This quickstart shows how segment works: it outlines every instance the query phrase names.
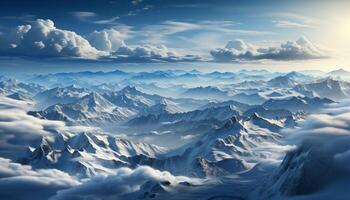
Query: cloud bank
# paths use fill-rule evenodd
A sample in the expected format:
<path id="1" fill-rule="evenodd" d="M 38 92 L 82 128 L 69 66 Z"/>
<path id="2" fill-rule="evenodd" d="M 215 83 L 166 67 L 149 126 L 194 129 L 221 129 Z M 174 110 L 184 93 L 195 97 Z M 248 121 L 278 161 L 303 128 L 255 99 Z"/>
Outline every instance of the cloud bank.
<path id="1" fill-rule="evenodd" d="M 312 43 L 305 37 L 300 37 L 297 41 L 293 42 L 289 41 L 285 43 L 283 43 L 278 47 L 266 47 L 258 48 L 251 44 L 247 43 L 243 40 L 239 40 L 229 41 L 224 48 L 219 48 L 213 49 L 210 53 L 214 60 L 220 62 L 248 61 L 261 60 L 267 59 L 270 60 L 288 61 L 291 60 L 301 60 L 316 59 L 327 58 L 327 57 L 322 50 Z"/>
<path id="2" fill-rule="evenodd" d="M 186 181 L 191 183 L 195 181 L 186 177 L 172 176 L 169 172 L 156 170 L 147 166 L 141 166 L 133 170 L 128 168 L 122 168 L 118 169 L 115 175 L 93 177 L 88 181 L 80 185 L 60 191 L 54 196 L 49 199 L 52 200 L 58 200 L 69 199 L 73 200 L 94 199 L 135 199 L 143 195 L 138 192 L 163 192 L 162 187 L 169 187 L 174 188 L 181 182 Z M 166 184 L 161 185 L 162 182 L 166 182 Z"/>
<path id="3" fill-rule="evenodd" d="M 39 119 L 28 115 L 26 111 L 29 105 L 22 101 L 13 100 L 6 97 L 0 97 L 0 197 L 6 199 L 28 199 L 29 195 L 32 199 L 44 200 L 49 199 L 113 199 L 121 197 L 124 199 L 134 199 L 146 191 L 161 192 L 165 192 L 162 188 L 167 188 L 176 189 L 180 182 L 200 183 L 186 177 L 174 176 L 169 173 L 156 170 L 150 167 L 142 166 L 135 169 L 123 168 L 117 169 L 115 174 L 97 176 L 90 179 L 79 180 L 77 177 L 71 176 L 57 169 L 34 169 L 30 166 L 13 162 L 9 159 L 15 160 L 23 154 L 30 145 L 35 146 L 35 142 L 40 142 L 42 137 L 53 135 L 57 132 L 68 132 L 73 134 L 77 132 L 88 131 L 92 129 L 81 127 L 71 127 L 67 126 L 62 122 Z"/>
<path id="4" fill-rule="evenodd" d="M 15 159 L 22 156 L 26 151 L 29 146 L 34 146 L 40 143 L 43 136 L 47 136 L 54 135 L 56 131 L 75 132 L 91 130 L 91 128 L 85 127 L 72 127 L 66 126 L 64 122 L 58 121 L 53 121 L 40 119 L 27 114 L 27 109 L 31 109 L 31 106 L 22 101 L 13 100 L 3 96 L 0 96 L 0 157 Z"/>
<path id="5" fill-rule="evenodd" d="M 48 198 L 56 193 L 56 191 L 68 188 L 79 184 L 80 182 L 74 178 L 63 172 L 55 169 L 46 169 L 36 170 L 32 169 L 32 167 L 15 163 L 8 159 L 2 158 L 0 156 L 0 197 L 4 199 L 16 199 L 20 200 L 29 198 L 34 199 L 43 200 Z"/>
<path id="6" fill-rule="evenodd" d="M 324 110 L 324 114 L 316 114 L 312 115 L 303 121 L 299 123 L 298 128 L 294 129 L 287 129 L 283 132 L 287 137 L 287 142 L 299 146 L 287 154 L 279 169 L 275 174 L 271 180 L 267 190 L 267 194 L 271 193 L 289 196 L 305 195 L 303 199 L 329 199 L 330 196 L 333 199 L 342 199 L 350 196 L 349 190 L 345 189 L 350 182 L 350 169 L 349 165 L 350 155 L 350 101 L 345 103 L 335 104 L 329 108 Z"/>

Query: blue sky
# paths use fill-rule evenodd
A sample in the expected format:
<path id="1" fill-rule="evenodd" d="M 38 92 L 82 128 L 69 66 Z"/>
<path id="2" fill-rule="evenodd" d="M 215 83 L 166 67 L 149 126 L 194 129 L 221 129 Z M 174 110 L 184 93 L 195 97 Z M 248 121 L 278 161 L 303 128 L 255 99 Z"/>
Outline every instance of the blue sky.
<path id="1" fill-rule="evenodd" d="M 0 64 L 4 70 L 24 69 L 28 71 L 45 68 L 67 70 L 71 67 L 104 68 L 120 66 L 121 68 L 140 69 L 147 67 L 151 69 L 161 66 L 180 67 L 199 67 L 210 71 L 212 67 L 225 70 L 253 67 L 273 70 L 310 69 L 330 70 L 337 67 L 347 68 L 350 62 L 347 58 L 349 41 L 350 27 L 347 22 L 350 16 L 346 8 L 350 6 L 349 1 L 318 1 L 314 0 L 306 1 L 255 1 L 251 0 L 241 1 L 203 1 L 137 0 L 131 1 L 127 0 L 71 1 L 29 1 L 1 1 L 0 6 Z"/>

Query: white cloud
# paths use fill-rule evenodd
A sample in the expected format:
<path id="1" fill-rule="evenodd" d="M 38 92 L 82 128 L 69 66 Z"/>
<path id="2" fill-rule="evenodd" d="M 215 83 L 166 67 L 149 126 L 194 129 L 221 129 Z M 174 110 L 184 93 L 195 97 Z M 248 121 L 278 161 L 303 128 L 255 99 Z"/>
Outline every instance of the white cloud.
<path id="1" fill-rule="evenodd" d="M 123 34 L 122 33 L 115 29 L 111 28 L 112 29 L 106 29 L 99 31 L 95 31 L 90 34 L 88 38 L 90 42 L 96 49 L 104 51 L 116 51 L 119 47 L 124 46 L 125 46 L 124 40 L 127 36 Z"/>
<path id="2" fill-rule="evenodd" d="M 74 32 L 56 28 L 53 21 L 39 19 L 29 24 L 25 25 L 21 25 L 10 31 L 0 34 L 0 55 L 5 56 L 25 56 L 33 58 L 61 57 L 72 58 L 94 59 L 98 60 L 124 62 L 157 62 L 164 61 L 168 62 L 191 61 L 198 61 L 200 57 L 189 55 L 180 55 L 174 51 L 169 49 L 163 45 L 155 45 L 147 44 L 130 46 L 126 44 L 124 40 L 131 37 L 131 28 L 127 26 L 116 26 L 112 28 L 93 32 L 88 36 L 88 40 Z M 82 17 L 91 17 L 95 14 L 86 12 L 79 12 L 75 15 Z"/>
<path id="3" fill-rule="evenodd" d="M 74 17 L 81 21 L 94 23 L 97 24 L 114 24 L 117 22 L 115 21 L 121 18 L 119 16 L 115 16 L 107 19 L 95 19 L 99 16 L 97 14 L 93 12 L 81 11 L 76 11 L 71 13 Z"/>
<path id="4" fill-rule="evenodd" d="M 211 21 L 209 20 L 196 22 L 196 23 L 184 21 L 173 21 L 169 20 L 163 22 L 159 24 L 146 26 L 140 29 L 139 34 L 146 37 L 145 41 L 147 42 L 156 43 L 160 42 L 165 43 L 167 39 L 164 37 L 171 36 L 175 34 L 182 33 L 190 31 L 200 31 L 213 32 L 222 35 L 270 35 L 275 33 L 270 32 L 253 30 L 241 29 L 238 27 L 239 23 L 232 21 Z"/>
<path id="5" fill-rule="evenodd" d="M 190 183 L 197 182 L 196 180 L 185 177 L 175 176 L 171 175 L 169 172 L 156 170 L 150 167 L 145 166 L 141 166 L 133 170 L 128 168 L 121 168 L 117 170 L 115 175 L 104 176 L 94 177 L 80 185 L 64 190 L 59 191 L 56 195 L 50 198 L 50 200 L 72 199 L 76 200 L 83 199 L 119 199 L 119 197 L 123 197 L 126 199 L 135 199 L 141 197 L 139 191 L 144 189 L 143 193 L 147 191 L 147 186 L 150 186 L 149 190 L 152 190 L 152 188 L 155 184 L 167 181 L 171 184 L 166 186 L 169 187 L 174 188 L 179 182 L 186 181 Z M 122 195 L 128 195 L 128 194 L 132 195 L 127 198 Z M 152 191 L 155 192 L 163 192 L 160 190 L 158 191 Z"/>
<path id="6" fill-rule="evenodd" d="M 271 22 L 277 27 L 282 28 L 289 28 L 293 29 L 298 28 L 314 28 L 318 26 L 319 24 L 319 20 L 315 18 L 303 15 L 297 13 L 285 12 L 279 12 L 275 13 L 269 13 L 270 17 L 276 18 Z"/>
<path id="7" fill-rule="evenodd" d="M 309 41 L 306 37 L 300 37 L 296 42 L 288 41 L 283 43 L 278 47 L 264 47 L 258 48 L 253 45 L 246 42 L 242 40 L 229 41 L 225 48 L 218 48 L 211 50 L 210 54 L 211 54 L 215 61 L 224 62 L 240 61 L 268 59 L 273 60 L 297 60 L 318 59 L 327 57 L 323 51 L 315 45 Z"/>
<path id="8" fill-rule="evenodd" d="M 30 105 L 22 101 L 13 100 L 6 97 L 0 96 L 0 157 L 4 157 L 8 158 L 15 159 L 22 156 L 26 151 L 29 146 L 34 146 L 40 143 L 43 136 L 48 136 L 53 135 L 55 131 L 68 132 L 77 132 L 87 130 L 87 128 L 83 127 L 74 127 L 66 126 L 63 122 L 59 121 L 53 121 L 40 119 L 27 114 L 27 109 L 31 109 Z"/>
<path id="9" fill-rule="evenodd" d="M 299 123 L 297 128 L 293 129 L 285 129 L 282 133 L 286 138 L 285 142 L 298 146 L 297 148 L 289 152 L 286 156 L 280 167 L 271 178 L 270 183 L 266 186 L 267 191 L 266 194 L 272 198 L 271 194 L 278 196 L 277 200 L 281 198 L 279 194 L 293 196 L 302 195 L 307 199 L 328 199 L 334 197 L 340 197 L 349 196 L 349 191 L 341 189 L 343 186 L 347 187 L 350 180 L 350 169 L 349 165 L 350 151 L 350 131 L 349 124 L 350 124 L 349 102 L 345 103 L 335 104 L 329 109 L 323 110 L 324 114 L 317 114 L 311 115 L 303 121 Z M 339 190 L 333 191 L 333 195 L 326 196 L 324 192 L 330 189 L 335 184 L 340 185 Z M 343 110 L 340 114 L 339 110 Z"/>
<path id="10" fill-rule="evenodd" d="M 276 27 L 285 28 L 310 28 L 314 26 L 301 22 L 297 22 L 285 20 L 276 20 L 272 22 L 274 23 Z"/>
<path id="11" fill-rule="evenodd" d="M 74 178 L 63 172 L 55 169 L 46 169 L 34 170 L 31 166 L 23 165 L 15 163 L 8 159 L 2 158 L 0 156 L 0 197 L 7 199 L 17 199 L 19 200 L 31 198 L 32 199 L 42 200 L 47 199 L 58 191 L 64 189 L 80 184 L 80 182 Z"/>
<path id="12" fill-rule="evenodd" d="M 118 49 L 114 52 L 113 53 L 115 59 L 118 60 L 122 61 L 139 62 L 155 62 L 164 61 L 168 62 L 189 61 L 200 61 L 201 59 L 200 57 L 192 55 L 180 55 L 174 51 L 168 49 L 166 46 L 162 45 L 156 45 L 158 46 L 153 45 L 145 44 L 147 45 L 143 45 L 134 47 L 123 46 Z"/>
<path id="13" fill-rule="evenodd" d="M 30 166 L 12 162 L 12 161 L 2 157 L 17 159 L 34 140 L 41 140 L 42 136 L 46 136 L 58 132 L 67 132 L 71 133 L 85 131 L 92 131 L 91 129 L 83 127 L 73 127 L 67 126 L 62 122 L 43 120 L 27 115 L 28 105 L 24 102 L 11 99 L 4 97 L 0 97 L 0 197 L 8 199 L 19 199 L 19 200 L 31 198 L 40 200 L 53 199 L 102 199 L 111 198 L 115 199 L 121 195 L 130 194 L 134 194 L 143 189 L 152 189 L 145 186 L 151 187 L 164 181 L 169 181 L 171 185 L 166 184 L 166 187 L 174 189 L 180 182 L 185 181 L 192 183 L 199 183 L 199 181 L 179 176 L 174 176 L 169 173 L 156 170 L 150 167 L 139 167 L 135 169 L 123 168 L 117 169 L 114 175 L 106 175 L 94 177 L 90 179 L 79 180 L 75 177 L 69 175 L 59 170 L 53 169 L 34 169 Z M 99 130 L 92 130 L 96 133 Z M 138 195 L 133 197 L 139 197 L 139 193 Z"/>
<path id="14" fill-rule="evenodd" d="M 121 18 L 119 16 L 115 16 L 107 19 L 102 19 L 93 21 L 93 23 L 98 24 L 114 24 L 117 22 L 115 21 Z"/>
<path id="15" fill-rule="evenodd" d="M 96 13 L 92 12 L 82 11 L 75 11 L 77 12 L 72 12 L 72 15 L 78 19 L 82 21 L 84 21 L 88 20 L 88 19 L 96 16 Z"/>
<path id="16" fill-rule="evenodd" d="M 56 28 L 53 21 L 49 20 L 38 19 L 30 24 L 18 26 L 17 28 L 9 32 L 0 35 L 0 53 L 4 55 L 29 56 L 48 57 L 76 57 L 94 59 L 99 57 L 108 55 L 107 52 L 100 51 L 90 45 L 88 41 L 74 32 Z"/>

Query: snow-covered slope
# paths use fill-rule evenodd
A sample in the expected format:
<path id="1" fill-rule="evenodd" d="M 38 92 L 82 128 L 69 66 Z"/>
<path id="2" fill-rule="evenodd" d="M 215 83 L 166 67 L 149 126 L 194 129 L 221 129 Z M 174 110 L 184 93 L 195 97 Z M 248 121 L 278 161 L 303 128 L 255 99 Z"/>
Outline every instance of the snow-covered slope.
<path id="1" fill-rule="evenodd" d="M 100 174 L 112 174 L 117 168 L 124 167 L 137 167 L 134 163 L 129 162 L 128 157 L 143 155 L 151 158 L 158 157 L 166 152 L 166 149 L 153 145 L 142 143 L 135 143 L 125 139 L 118 138 L 108 135 L 102 135 L 89 133 L 71 134 L 72 135 L 56 133 L 58 134 L 54 137 L 43 137 L 41 144 L 38 147 L 28 150 L 28 155 L 21 160 L 22 163 L 29 164 L 35 168 L 53 168 L 61 170 L 70 174 L 82 177 L 88 177 Z"/>
<path id="2" fill-rule="evenodd" d="M 213 101 L 205 105 L 200 108 L 202 110 L 204 110 L 208 108 L 214 108 L 219 107 L 230 106 L 236 110 L 239 111 L 244 111 L 250 108 L 251 106 L 247 104 L 246 104 L 231 100 L 227 101 Z"/>
<path id="3" fill-rule="evenodd" d="M 286 76 L 279 76 L 270 80 L 267 82 L 268 86 L 272 87 L 285 88 L 291 88 L 297 85 L 297 83 L 293 77 L 294 76 L 290 76 L 284 75 Z"/>
<path id="4" fill-rule="evenodd" d="M 305 74 L 302 72 L 293 71 L 288 73 L 285 76 L 289 77 L 293 79 L 298 82 L 306 82 L 304 81 L 308 82 L 313 80 L 314 78 L 314 77 L 307 74 Z"/>
<path id="5" fill-rule="evenodd" d="M 262 80 L 258 80 L 260 81 L 245 81 L 235 84 L 234 85 L 235 88 L 243 89 L 258 88 L 262 87 L 266 85 L 266 82 Z"/>
<path id="6" fill-rule="evenodd" d="M 174 174 L 178 174 L 197 177 L 220 176 L 244 171 L 253 167 L 257 159 L 264 157 L 267 158 L 270 154 L 258 149 L 261 145 L 265 145 L 278 142 L 279 134 L 270 130 L 277 131 L 278 126 L 270 123 L 266 120 L 258 116 L 252 118 L 247 120 L 240 120 L 235 117 L 229 119 L 224 126 L 206 134 L 198 140 L 172 152 L 172 155 L 164 159 L 143 160 L 142 163 L 149 165 L 156 168 L 169 171 Z"/>
<path id="7" fill-rule="evenodd" d="M 142 92 L 135 87 L 133 86 L 128 86 L 117 92 L 105 93 L 103 96 L 108 100 L 117 106 L 126 108 L 133 109 L 136 111 L 142 111 L 147 108 L 154 105 L 159 102 L 163 99 L 161 96 L 147 94 Z"/>
<path id="8" fill-rule="evenodd" d="M 90 89 L 101 94 L 109 92 L 111 92 L 115 91 L 120 90 L 120 88 L 119 84 L 115 83 L 101 83 L 103 84 L 95 85 L 91 86 Z"/>
<path id="9" fill-rule="evenodd" d="M 315 97 L 316 98 L 302 97 L 290 97 L 292 98 L 284 99 L 271 99 L 262 104 L 263 107 L 271 110 L 282 109 L 286 109 L 294 113 L 299 112 L 314 112 L 328 104 L 333 103 L 333 101 L 329 99 L 325 98 L 321 98 Z"/>
<path id="10" fill-rule="evenodd" d="M 252 117 L 253 115 L 257 115 L 270 121 L 282 127 L 293 127 L 296 125 L 296 121 L 304 117 L 304 113 L 294 113 L 294 115 L 291 111 L 284 109 L 272 109 L 274 110 L 267 109 L 262 106 L 257 106 L 259 107 L 252 108 L 243 113 L 242 116 L 247 117 Z"/>
<path id="11" fill-rule="evenodd" d="M 3 93 L 7 95 L 10 95 L 14 93 L 19 93 L 26 94 L 31 97 L 36 94 L 44 90 L 44 87 L 43 87 L 39 85 L 30 83 L 31 84 L 22 83 L 15 79 L 8 79 L 1 82 L 0 83 L 0 88 Z"/>
<path id="12" fill-rule="evenodd" d="M 67 87 L 61 88 L 58 87 L 47 90 L 44 91 L 37 94 L 34 98 L 37 102 L 38 108 L 46 108 L 49 106 L 56 104 L 64 104 L 71 103 L 75 101 L 84 96 L 88 95 L 90 92 L 88 89 L 79 87 L 75 85 L 72 85 Z"/>
<path id="13" fill-rule="evenodd" d="M 349 78 L 350 76 L 350 72 L 346 70 L 342 69 L 337 69 L 339 70 L 334 70 L 330 72 L 327 73 L 327 75 L 334 77 L 340 77 Z"/>
<path id="14" fill-rule="evenodd" d="M 150 114 L 146 116 L 142 116 L 132 119 L 128 122 L 127 121 L 127 125 L 132 127 L 135 126 L 147 126 L 154 125 L 152 126 L 158 125 L 161 123 L 174 123 L 182 121 L 199 121 L 203 120 L 212 119 L 225 120 L 230 118 L 233 116 L 239 115 L 239 112 L 235 110 L 235 106 L 230 106 L 216 107 L 208 108 L 204 110 L 198 110 L 187 112 L 182 113 L 166 114 L 162 114 L 158 115 Z"/>
<path id="15" fill-rule="evenodd" d="M 166 99 L 161 99 L 160 102 L 148 108 L 144 111 L 144 114 L 152 114 L 156 115 L 161 114 L 168 114 L 181 113 L 185 111 L 179 107 L 178 107 L 176 103 Z"/>
<path id="16" fill-rule="evenodd" d="M 28 80 L 32 82 L 36 83 L 50 87 L 64 87 L 70 85 L 75 84 L 86 87 L 89 85 L 96 85 L 106 83 L 114 82 L 123 80 L 132 76 L 134 73 L 129 73 L 118 70 L 113 70 L 115 71 L 110 71 L 106 72 L 100 71 L 93 72 L 91 71 L 69 72 L 48 74 L 44 74 L 36 75 Z"/>
<path id="17" fill-rule="evenodd" d="M 227 99 L 229 95 L 228 92 L 222 90 L 216 87 L 208 86 L 206 87 L 201 87 L 191 88 L 184 92 L 182 95 L 184 97 L 199 99 L 217 99 L 221 100 L 223 99 Z"/>
<path id="18" fill-rule="evenodd" d="M 29 98 L 28 94 L 24 94 L 20 92 L 16 92 L 16 93 L 11 94 L 7 96 L 9 98 L 22 101 L 32 101 L 30 97 Z"/>
<path id="19" fill-rule="evenodd" d="M 324 144 L 317 142 L 304 143 L 296 149 L 287 153 L 282 163 L 264 187 L 263 191 L 264 191 L 263 195 L 267 198 L 275 197 L 275 199 L 278 199 L 282 196 L 297 196 L 314 194 L 336 183 L 342 183 L 342 181 L 348 181 L 350 177 L 350 172 L 347 167 L 340 163 L 337 158 L 337 151 L 343 150 L 349 146 L 339 146 L 328 149 Z M 335 196 L 339 195 L 335 192 L 333 192 Z M 321 199 L 316 197 L 311 199 Z M 338 152 L 338 156 L 342 154 Z M 321 198 L 325 200 L 329 198 Z M 349 138 L 343 138 L 346 140 L 343 143 Z M 340 184 L 339 187 L 344 187 Z M 329 139 L 333 141 L 333 138 Z M 316 143 L 319 146 L 315 146 Z"/>
<path id="20" fill-rule="evenodd" d="M 78 124 L 105 125 L 111 123 L 117 123 L 127 119 L 136 114 L 129 109 L 123 108 L 116 106 L 107 100 L 97 93 L 93 92 L 79 99 L 72 103 L 66 104 L 56 104 L 49 107 L 43 111 L 37 112 L 30 112 L 30 114 L 43 118 L 53 120 L 60 120 L 68 122 L 72 124 Z"/>
<path id="21" fill-rule="evenodd" d="M 328 98 L 335 100 L 340 100 L 350 96 L 350 83 L 344 81 L 336 80 L 332 78 L 328 77 L 329 78 L 322 79 L 317 81 L 313 83 L 298 85 L 293 89 L 307 96 L 311 96 L 309 95 L 312 94 L 319 96 L 319 97 Z"/>
<path id="22" fill-rule="evenodd" d="M 251 105 L 256 105 L 261 104 L 267 100 L 268 99 L 264 97 L 258 93 L 248 94 L 244 92 L 237 94 L 232 97 L 233 100 L 243 103 Z"/>

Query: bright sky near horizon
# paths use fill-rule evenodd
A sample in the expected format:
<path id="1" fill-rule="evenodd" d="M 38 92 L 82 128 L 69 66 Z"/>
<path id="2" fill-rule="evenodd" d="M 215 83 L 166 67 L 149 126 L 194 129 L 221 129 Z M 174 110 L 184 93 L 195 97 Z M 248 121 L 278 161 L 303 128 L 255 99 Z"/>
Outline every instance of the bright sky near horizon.
<path id="1" fill-rule="evenodd" d="M 199 1 L 171 0 L 115 0 L 37 1 L 33 0 L 23 1 L 5 0 L 0 3 L 0 67 L 3 71 L 20 72 L 95 70 L 114 68 L 141 70 L 171 68 L 200 69 L 204 71 L 225 70 L 232 71 L 240 69 L 259 68 L 269 69 L 273 71 L 304 70 L 320 70 L 327 71 L 339 68 L 350 69 L 350 12 L 350 1 L 342 0 L 325 1 L 319 0 L 301 1 L 253 0 L 241 1 L 235 0 L 227 1 L 221 0 L 215 1 L 205 0 Z"/>

